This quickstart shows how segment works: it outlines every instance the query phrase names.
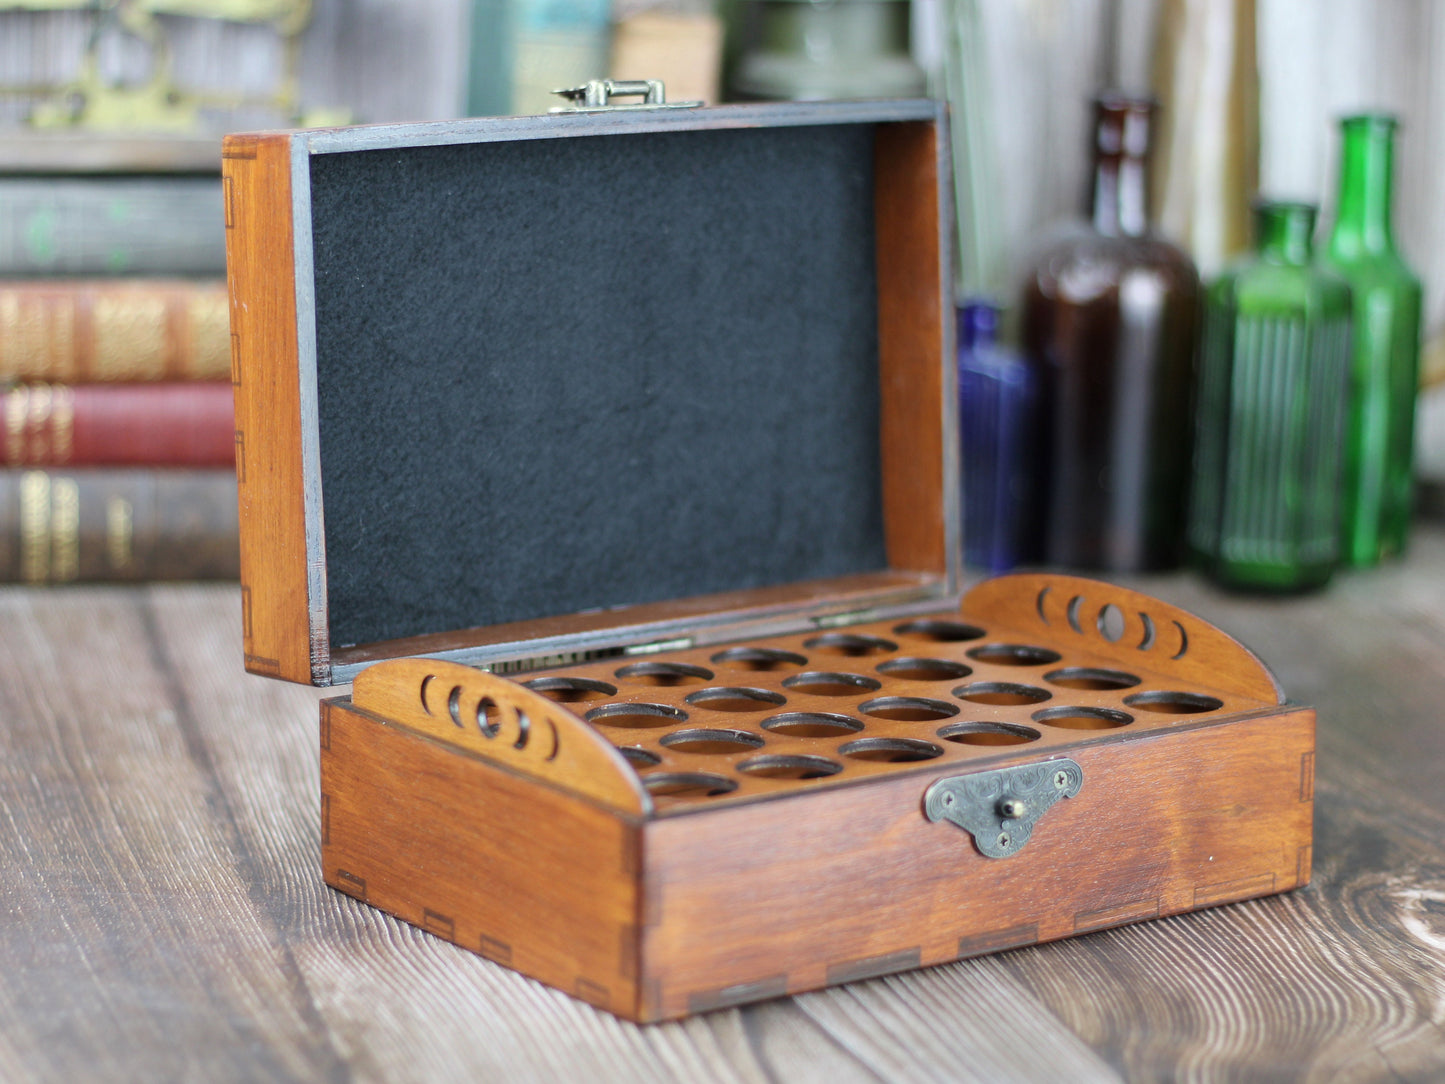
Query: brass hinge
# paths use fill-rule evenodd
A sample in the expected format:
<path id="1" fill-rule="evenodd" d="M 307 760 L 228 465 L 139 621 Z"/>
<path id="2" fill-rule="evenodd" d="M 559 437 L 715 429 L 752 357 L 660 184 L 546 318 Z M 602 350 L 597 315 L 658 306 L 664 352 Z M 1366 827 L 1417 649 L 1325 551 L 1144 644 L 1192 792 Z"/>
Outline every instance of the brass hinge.
<path id="1" fill-rule="evenodd" d="M 579 87 L 554 89 L 553 93 L 566 99 L 572 104 L 551 108 L 550 113 L 591 113 L 624 110 L 635 110 L 696 108 L 702 105 L 701 101 L 667 102 L 663 80 L 631 80 L 591 79 Z M 622 104 L 611 102 L 612 97 L 643 97 L 641 102 Z"/>

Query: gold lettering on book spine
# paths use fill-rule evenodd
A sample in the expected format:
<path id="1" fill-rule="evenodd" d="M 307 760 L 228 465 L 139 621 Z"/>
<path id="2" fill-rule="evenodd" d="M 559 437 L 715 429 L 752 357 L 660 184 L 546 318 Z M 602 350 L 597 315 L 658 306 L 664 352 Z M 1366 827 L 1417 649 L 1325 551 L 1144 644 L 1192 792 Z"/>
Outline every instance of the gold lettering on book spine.
<path id="1" fill-rule="evenodd" d="M 36 384 L 29 387 L 28 407 L 25 430 L 27 446 L 25 450 L 25 462 L 36 464 L 44 464 L 48 458 L 48 426 L 51 416 L 53 397 L 52 389 L 46 384 Z"/>
<path id="2" fill-rule="evenodd" d="M 4 462 L 12 465 L 39 464 L 51 465 L 68 462 L 73 452 L 74 397 L 70 387 L 34 384 L 13 388 L 4 395 Z"/>
<path id="3" fill-rule="evenodd" d="M 5 394 L 4 422 L 5 428 L 5 463 L 13 465 L 22 464 L 25 460 L 26 446 L 26 428 L 29 404 L 29 393 L 26 387 L 15 387 Z"/>
<path id="4" fill-rule="evenodd" d="M 77 579 L 79 568 L 79 496 L 77 483 L 71 478 L 58 478 L 53 480 L 51 488 L 51 578 L 53 582 L 67 582 Z"/>
<path id="5" fill-rule="evenodd" d="M 58 464 L 68 463 L 73 456 L 74 408 L 74 391 L 68 386 L 57 386 L 52 389 L 50 424 L 51 462 Z"/>
<path id="6" fill-rule="evenodd" d="M 125 571 L 130 569 L 134 560 L 133 539 L 133 509 L 130 501 L 115 495 L 108 500 L 106 508 L 106 525 L 107 555 L 110 567 L 114 571 Z"/>
<path id="7" fill-rule="evenodd" d="M 127 291 L 116 295 L 101 295 L 96 298 L 93 309 L 95 351 L 92 375 L 94 379 L 102 381 L 155 380 L 166 376 L 168 316 L 166 298 Z"/>
<path id="8" fill-rule="evenodd" d="M 50 478 L 42 471 L 30 471 L 23 475 L 20 486 L 21 506 L 21 579 L 29 583 L 44 583 L 50 578 Z"/>
<path id="9" fill-rule="evenodd" d="M 184 377 L 197 380 L 224 379 L 231 375 L 231 348 L 229 298 L 224 290 L 195 293 L 186 304 L 191 342 L 190 356 L 185 359 Z"/>
<path id="10" fill-rule="evenodd" d="M 0 287 L 0 381 L 34 379 L 69 380 L 74 378 L 76 365 L 75 324 L 75 302 L 65 294 L 52 291 L 36 292 L 28 287 Z"/>

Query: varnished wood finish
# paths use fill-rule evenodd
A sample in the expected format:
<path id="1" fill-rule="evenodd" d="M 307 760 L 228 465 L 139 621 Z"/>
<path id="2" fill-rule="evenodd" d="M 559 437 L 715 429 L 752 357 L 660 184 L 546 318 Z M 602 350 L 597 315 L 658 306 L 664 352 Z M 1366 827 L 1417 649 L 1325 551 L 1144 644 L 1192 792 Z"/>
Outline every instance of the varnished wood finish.
<path id="1" fill-rule="evenodd" d="M 441 937 L 619 1014 L 633 1015 L 636 998 L 638 823 L 576 796 L 354 711 L 344 701 L 323 704 L 321 728 L 322 858 L 325 879 L 333 887 Z"/>
<path id="2" fill-rule="evenodd" d="M 949 537 L 947 503 L 957 493 L 955 384 L 952 364 L 939 365 L 940 354 L 951 361 L 950 334 L 944 318 L 952 300 L 945 263 L 944 185 L 939 172 L 940 141 L 947 139 L 941 122 L 879 126 L 875 138 L 875 190 L 881 397 L 881 445 L 885 531 L 889 562 L 895 568 L 957 573 L 948 555 L 960 547 Z"/>
<path id="3" fill-rule="evenodd" d="M 1445 965 L 1445 737 L 1439 709 L 1445 692 L 1445 525 L 1421 525 L 1405 560 L 1342 577 L 1316 596 L 1269 600 L 1225 593 L 1183 573 L 1129 581 L 1257 646 L 1291 697 L 1319 708 L 1313 881 L 1303 890 L 640 1028 L 334 891 L 319 876 L 317 690 L 240 675 L 239 590 L 225 585 L 0 589 L 0 901 L 0 1077 L 9 1082 L 258 1081 L 616 1081 L 674 1084 L 1064 1081 L 1183 1080 L 1440 1081 L 1445 1069 L 1438 1019 Z"/>
<path id="4" fill-rule="evenodd" d="M 1244 648 L 1192 615 L 1129 591 L 1075 576 L 1003 577 L 974 589 L 960 613 L 948 612 L 775 637 L 633 657 L 619 657 L 516 677 L 516 681 L 544 683 L 566 677 L 592 683 L 593 688 L 549 690 L 626 751 L 647 762 L 640 769 L 644 782 L 679 773 L 705 773 L 734 788 L 724 793 L 660 795 L 656 800 L 659 816 L 694 808 L 735 805 L 800 789 L 833 789 L 897 773 L 934 776 L 939 768 L 962 772 L 1016 751 L 1039 757 L 1069 755 L 1082 745 L 1107 743 L 1267 710 L 1279 702 L 1267 670 Z M 1231 671 L 1229 681 L 1246 686 L 1253 675 L 1253 695 L 1221 688 L 1191 654 L 1173 660 L 1177 645 L 1160 635 L 1154 650 L 1142 652 L 1128 639 L 1111 642 L 1091 627 L 1060 645 L 1037 620 L 1034 606 L 1044 586 L 1050 598 L 1085 597 L 1156 614 L 1162 626 L 1188 628 L 1201 652 Z M 915 759 L 871 760 L 849 755 L 858 742 L 912 742 L 923 750 Z M 753 773 L 749 768 L 776 757 L 810 757 L 822 775 L 801 778 Z M 385 662 L 363 673 L 377 688 L 394 684 L 404 699 L 417 678 Z M 794 735 L 786 720 L 811 713 L 839 721 L 839 730 L 823 735 Z M 1176 693 L 1205 693 L 1212 699 L 1163 711 L 1134 705 L 1135 698 L 1171 700 Z M 1078 688 L 1078 670 L 1108 672 L 1125 683 L 1118 687 Z M 920 701 L 922 719 L 889 719 L 888 701 Z M 750 649 L 783 653 L 784 661 L 762 670 L 747 658 Z M 630 705 L 673 715 L 597 715 Z M 676 742 L 701 732 L 705 735 L 701 753 Z M 1016 600 L 1023 614 L 993 605 L 1000 598 Z M 729 690 L 742 689 L 752 702 L 733 703 Z M 1098 729 L 1087 729 L 1089 712 L 1103 715 Z M 958 726 L 979 726 L 986 732 L 955 734 Z M 857 636 L 870 646 L 855 652 L 848 644 Z M 1046 649 L 1037 660 L 1012 654 Z"/>
<path id="5" fill-rule="evenodd" d="M 966 833 L 945 822 L 931 823 L 921 814 L 922 795 L 933 778 L 957 772 L 881 780 L 874 785 L 651 822 L 645 836 L 644 1017 L 652 1020 L 1029 945 L 1294 888 L 1308 880 L 1312 798 L 1313 712 L 1301 710 L 1071 750 L 1085 777 L 1082 791 L 1046 812 L 1023 850 L 1006 860 L 982 857 Z M 987 767 L 1028 758 L 996 757 Z"/>
<path id="6" fill-rule="evenodd" d="M 1218 629 L 1183 610 L 1136 591 L 1089 579 L 1041 574 L 1019 574 L 988 579 L 973 588 L 962 601 L 963 616 L 1019 632 L 1025 638 L 1043 638 L 1061 649 L 1080 648 L 1108 653 L 1122 667 L 1146 669 L 1188 687 L 1205 688 L 1271 703 L 1283 703 L 1283 694 L 1269 669 L 1251 650 Z"/>
<path id="7" fill-rule="evenodd" d="M 354 684 L 352 700 L 358 708 L 525 776 L 566 789 L 573 794 L 634 816 L 650 812 L 652 803 L 638 779 L 616 748 L 580 719 L 528 688 L 470 667 L 429 659 L 398 659 L 362 671 Z"/>
<path id="8" fill-rule="evenodd" d="M 419 900 L 459 896 L 457 854 L 419 856 L 420 837 L 399 851 L 370 849 L 373 793 L 400 788 L 385 801 L 422 819 L 455 824 L 504 800 L 489 792 L 456 791 L 458 805 L 437 806 L 438 776 L 474 772 L 477 758 L 621 811 L 644 825 L 633 890 L 643 917 L 640 954 L 625 970 L 640 981 L 638 1004 L 613 1010 L 643 1021 L 668 1018 L 1277 892 L 1308 882 L 1312 834 L 1314 714 L 1306 709 L 1281 709 L 1270 674 L 1248 651 L 1196 617 L 1143 595 L 1079 577 L 1024 574 L 981 585 L 963 601 L 969 624 L 947 614 L 575 666 L 529 678 L 531 689 L 460 666 L 424 659 L 381 662 L 359 676 L 353 697 L 375 729 L 407 727 L 457 750 L 420 773 L 354 766 L 332 748 L 346 782 L 326 784 L 330 831 L 345 817 L 358 862 L 408 894 L 409 906 L 378 904 L 413 922 Z M 964 831 L 924 816 L 924 793 L 938 779 L 1066 757 L 1084 768 L 1083 790 L 1044 813 L 1025 849 L 1007 859 L 986 859 Z M 1076 598 L 1172 629 L 1141 648 L 1137 640 L 1082 621 Z M 489 736 L 478 728 L 482 697 L 533 718 L 526 749 L 511 748 L 515 725 Z M 492 842 L 482 833 L 470 859 L 497 892 L 529 894 L 531 873 L 493 871 Z M 575 742 L 587 759 L 538 760 L 536 741 L 544 720 L 568 753 Z M 840 731 L 811 734 L 774 729 L 799 718 L 838 721 Z M 564 876 L 548 906 L 586 909 Z M 1071 613 L 1080 628 L 1062 645 L 1048 634 Z M 636 761 L 636 768 L 601 749 L 607 739 Z M 901 759 L 866 759 L 890 748 L 907 751 Z M 504 799 L 527 808 L 525 790 Z M 1209 682 L 1227 670 L 1226 689 Z"/>
<path id="9" fill-rule="evenodd" d="M 903 612 L 956 597 L 958 580 L 956 421 L 950 312 L 945 123 L 941 107 L 926 101 L 727 106 L 714 109 L 476 120 L 227 137 L 225 155 L 239 454 L 242 458 L 242 571 L 246 589 L 247 667 L 254 672 L 322 685 L 351 679 L 366 662 L 418 653 L 441 654 L 474 664 L 521 664 L 674 639 L 713 643 L 749 629 L 765 632 L 802 627 L 847 611 Z M 774 127 L 818 123 L 874 124 L 883 516 L 888 567 L 857 575 L 479 628 L 430 630 L 424 637 L 331 647 L 327 614 L 321 485 L 314 395 L 303 359 L 309 342 L 306 208 L 307 164 L 310 155 L 465 143 L 720 128 Z"/>
<path id="10" fill-rule="evenodd" d="M 224 191 L 239 500 L 244 651 L 246 668 L 252 672 L 304 683 L 312 680 L 301 441 L 302 431 L 298 369 L 298 331 L 292 221 L 291 138 L 285 135 L 226 137 L 223 150 Z"/>

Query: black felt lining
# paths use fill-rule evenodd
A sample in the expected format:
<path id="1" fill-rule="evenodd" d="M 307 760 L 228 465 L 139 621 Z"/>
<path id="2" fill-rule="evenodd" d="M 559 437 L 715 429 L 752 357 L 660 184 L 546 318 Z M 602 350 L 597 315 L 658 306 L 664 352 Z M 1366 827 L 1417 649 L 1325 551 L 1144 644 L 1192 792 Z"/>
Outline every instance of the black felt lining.
<path id="1" fill-rule="evenodd" d="M 885 568 L 879 473 L 877 309 L 873 235 L 872 126 L 652 133 L 329 154 L 312 159 L 320 443 L 331 643 L 335 646 Z"/>

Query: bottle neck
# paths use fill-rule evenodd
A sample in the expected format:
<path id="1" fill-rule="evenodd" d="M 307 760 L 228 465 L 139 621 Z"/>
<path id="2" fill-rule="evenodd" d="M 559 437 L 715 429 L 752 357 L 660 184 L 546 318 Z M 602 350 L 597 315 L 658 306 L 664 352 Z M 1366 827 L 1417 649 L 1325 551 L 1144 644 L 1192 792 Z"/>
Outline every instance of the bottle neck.
<path id="1" fill-rule="evenodd" d="M 1143 159 L 1118 156 L 1108 157 L 1101 156 L 1096 160 L 1092 190 L 1091 213 L 1093 225 L 1098 232 L 1111 236 L 1140 236 L 1146 233 L 1148 225 L 1147 162 Z"/>
<path id="2" fill-rule="evenodd" d="M 1317 212 L 1313 205 L 1298 203 L 1262 203 L 1256 207 L 1255 218 L 1258 254 L 1267 262 L 1296 266 L 1309 265 L 1312 254 L 1312 236 Z"/>
<path id="3" fill-rule="evenodd" d="M 969 301 L 959 308 L 957 320 L 958 345 L 961 350 L 973 350 L 993 345 L 996 340 L 1000 310 L 991 303 L 982 301 Z"/>
<path id="4" fill-rule="evenodd" d="M 1386 116 L 1369 115 L 1349 118 L 1342 122 L 1344 138 L 1341 159 L 1340 199 L 1336 223 L 1332 237 L 1332 246 L 1371 251 L 1388 251 L 1392 249 L 1391 204 L 1394 120 Z"/>
<path id="5" fill-rule="evenodd" d="M 1109 236 L 1142 236 L 1148 230 L 1148 160 L 1151 122 L 1154 105 L 1152 100 L 1106 95 L 1095 102 L 1094 170 L 1089 212 L 1096 231 Z"/>

